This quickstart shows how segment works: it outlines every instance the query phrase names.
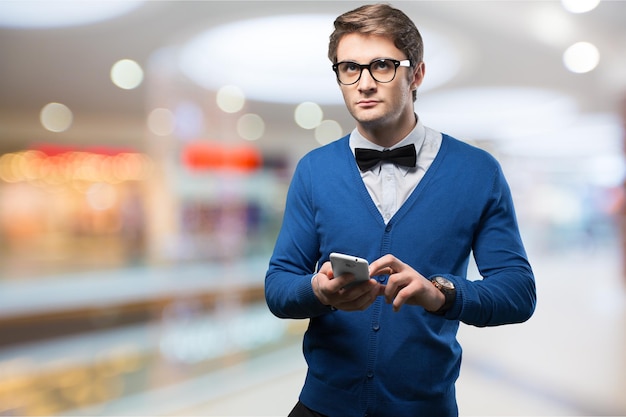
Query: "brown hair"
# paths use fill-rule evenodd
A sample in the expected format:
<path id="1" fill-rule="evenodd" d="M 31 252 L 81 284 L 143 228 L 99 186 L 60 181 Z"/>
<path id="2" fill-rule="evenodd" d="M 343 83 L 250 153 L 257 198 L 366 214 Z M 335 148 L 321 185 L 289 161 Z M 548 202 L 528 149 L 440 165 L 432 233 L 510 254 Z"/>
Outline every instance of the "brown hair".
<path id="1" fill-rule="evenodd" d="M 413 68 L 423 60 L 423 43 L 421 35 L 413 22 L 405 13 L 386 4 L 376 4 L 374 5 L 366 5 L 340 15 L 334 22 L 334 31 L 330 36 L 328 56 L 333 63 L 337 62 L 336 52 L 339 41 L 345 35 L 351 33 L 358 33 L 370 35 L 384 36 L 390 38 L 398 49 L 404 52 L 411 61 Z"/>

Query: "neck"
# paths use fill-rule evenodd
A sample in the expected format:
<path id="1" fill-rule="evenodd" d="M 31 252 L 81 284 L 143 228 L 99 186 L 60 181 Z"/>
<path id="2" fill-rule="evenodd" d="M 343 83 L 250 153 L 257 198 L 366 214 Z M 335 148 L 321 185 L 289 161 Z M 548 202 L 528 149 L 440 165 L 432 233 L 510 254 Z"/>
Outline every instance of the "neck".
<path id="1" fill-rule="evenodd" d="M 404 139 L 415 127 L 417 123 L 417 118 L 412 110 L 409 115 L 408 112 L 400 118 L 392 121 L 384 122 L 378 121 L 369 123 L 367 122 L 363 123 L 361 122 L 357 123 L 357 128 L 360 134 L 371 142 L 385 148 L 389 148 L 395 145 Z"/>

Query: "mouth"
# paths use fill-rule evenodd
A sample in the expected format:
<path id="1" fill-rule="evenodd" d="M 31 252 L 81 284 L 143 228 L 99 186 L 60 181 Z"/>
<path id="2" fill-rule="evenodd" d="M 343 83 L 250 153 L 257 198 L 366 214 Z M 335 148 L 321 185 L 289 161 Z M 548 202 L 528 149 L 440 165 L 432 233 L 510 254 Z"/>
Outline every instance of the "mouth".
<path id="1" fill-rule="evenodd" d="M 379 103 L 379 101 L 377 100 L 370 99 L 366 99 L 364 100 L 360 100 L 356 102 L 357 106 L 366 107 L 371 107 Z"/>

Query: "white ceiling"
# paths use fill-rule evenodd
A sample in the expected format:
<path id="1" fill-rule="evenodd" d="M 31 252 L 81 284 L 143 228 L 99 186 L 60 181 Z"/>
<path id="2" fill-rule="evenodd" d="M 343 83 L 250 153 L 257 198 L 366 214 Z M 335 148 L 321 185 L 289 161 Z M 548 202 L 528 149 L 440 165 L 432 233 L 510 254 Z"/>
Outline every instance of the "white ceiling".
<path id="1" fill-rule="evenodd" d="M 0 152 L 20 149 L 37 142 L 80 143 L 144 146 L 145 120 L 154 93 L 147 81 L 135 90 L 122 90 L 110 83 L 109 72 L 112 64 L 121 58 L 131 58 L 146 67 L 153 53 L 166 46 L 179 46 L 194 35 L 217 25 L 255 17 L 309 13 L 338 15 L 363 3 L 352 1 L 150 1 L 128 14 L 105 22 L 64 28 L 34 29 L 0 28 Z M 417 103 L 418 112 L 442 94 L 452 94 L 460 90 L 495 87 L 544 89 L 572 97 L 578 113 L 583 117 L 604 113 L 617 114 L 626 89 L 626 1 L 604 1 L 593 11 L 583 14 L 565 12 L 558 1 L 396 1 L 391 4 L 404 10 L 425 32 L 432 31 L 445 36 L 459 51 L 462 65 L 457 75 L 446 84 L 424 93 Z M 601 53 L 600 65 L 591 73 L 575 74 L 567 71 L 562 64 L 562 54 L 566 47 L 578 41 L 593 42 Z M 52 101 L 64 103 L 74 111 L 74 127 L 65 133 L 46 132 L 39 123 L 39 112 L 44 105 Z M 269 126 L 279 126 L 295 135 L 303 135 L 293 124 L 293 104 L 250 103 L 251 110 L 261 115 Z M 341 105 L 324 106 L 325 116 L 339 120 L 348 130 L 351 122 Z M 285 52 L 267 44 L 267 59 Z M 427 74 L 444 71 L 427 63 Z M 518 125 L 533 124 L 532 120 L 517 120 Z M 250 77 L 256 76 L 253 62 L 249 69 Z M 447 120 L 445 114 L 436 121 L 444 125 Z M 259 142 L 259 147 L 272 140 L 264 137 Z M 454 109 L 458 116 L 463 107 Z M 315 146 L 312 141 L 303 148 Z M 463 105 L 471 106 L 472 100 Z"/>

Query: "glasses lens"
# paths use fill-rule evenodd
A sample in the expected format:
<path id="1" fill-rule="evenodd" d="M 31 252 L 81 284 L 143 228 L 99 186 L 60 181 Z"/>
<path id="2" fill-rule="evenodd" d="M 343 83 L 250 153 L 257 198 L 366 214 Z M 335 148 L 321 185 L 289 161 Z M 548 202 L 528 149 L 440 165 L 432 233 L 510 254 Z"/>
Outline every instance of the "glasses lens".
<path id="1" fill-rule="evenodd" d="M 342 62 L 337 65 L 337 75 L 340 82 L 344 84 L 351 84 L 357 81 L 361 73 L 361 69 L 359 65 L 355 63 L 351 62 Z"/>
<path id="2" fill-rule="evenodd" d="M 370 67 L 370 72 L 375 80 L 379 82 L 384 83 L 392 81 L 395 76 L 396 68 L 393 61 L 389 60 L 382 59 L 371 62 Z"/>

